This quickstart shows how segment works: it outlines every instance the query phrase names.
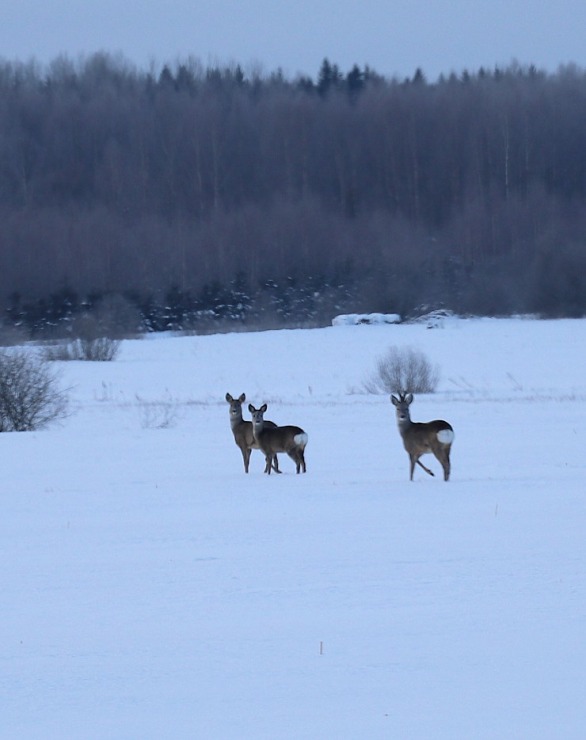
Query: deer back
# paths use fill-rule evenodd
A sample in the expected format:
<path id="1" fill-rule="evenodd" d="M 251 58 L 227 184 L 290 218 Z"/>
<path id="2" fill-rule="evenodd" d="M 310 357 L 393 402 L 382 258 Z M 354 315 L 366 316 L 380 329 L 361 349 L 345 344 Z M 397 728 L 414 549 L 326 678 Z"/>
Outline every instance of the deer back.
<path id="1" fill-rule="evenodd" d="M 432 451 L 439 446 L 449 446 L 453 442 L 454 436 L 453 430 L 450 424 L 443 420 L 434 420 L 426 423 L 412 422 L 401 431 L 401 435 L 406 449 L 411 452 L 418 452 L 422 453 Z"/>
<path id="2" fill-rule="evenodd" d="M 398 427 L 406 450 L 410 452 L 417 452 L 421 454 L 444 446 L 450 446 L 454 438 L 453 427 L 446 420 L 435 420 L 428 422 L 411 422 L 409 407 L 413 400 L 413 394 L 400 393 L 399 397 L 391 396 L 391 401 L 396 409 Z"/>
<path id="3" fill-rule="evenodd" d="M 304 430 L 297 426 L 291 425 L 280 426 L 270 425 L 264 418 L 264 413 L 267 407 L 266 403 L 257 410 L 252 404 L 249 404 L 249 410 L 252 416 L 252 424 L 254 437 L 256 442 L 266 455 L 268 453 L 289 452 L 292 450 L 299 449 L 303 450 L 307 444 L 308 436 Z"/>

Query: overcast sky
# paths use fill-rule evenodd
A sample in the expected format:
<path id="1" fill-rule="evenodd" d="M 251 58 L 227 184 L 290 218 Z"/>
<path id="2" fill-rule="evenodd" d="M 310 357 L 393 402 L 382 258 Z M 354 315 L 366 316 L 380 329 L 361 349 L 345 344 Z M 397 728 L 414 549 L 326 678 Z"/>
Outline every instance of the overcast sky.
<path id="1" fill-rule="evenodd" d="M 266 73 L 280 68 L 291 78 L 299 72 L 315 76 L 324 57 L 338 64 L 344 73 L 355 63 L 369 66 L 385 76 L 408 76 L 420 66 L 432 82 L 439 74 L 508 65 L 514 60 L 553 72 L 560 64 L 573 63 L 586 68 L 586 0 L 374 0 L 4 0 L 0 20 L 0 59 L 48 62 L 63 53 L 74 59 L 97 51 L 119 52 L 143 69 L 153 62 L 159 66 L 192 56 L 206 64 L 239 62 L 245 69 L 258 64 Z"/>

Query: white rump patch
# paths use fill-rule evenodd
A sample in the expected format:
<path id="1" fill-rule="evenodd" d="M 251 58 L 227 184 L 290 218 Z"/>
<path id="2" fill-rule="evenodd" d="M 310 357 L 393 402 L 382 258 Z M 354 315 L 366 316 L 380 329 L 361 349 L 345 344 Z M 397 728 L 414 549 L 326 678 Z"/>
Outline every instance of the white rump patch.
<path id="1" fill-rule="evenodd" d="M 437 438 L 440 443 L 445 444 L 451 444 L 454 439 L 454 434 L 453 430 L 448 429 L 444 429 L 437 432 Z"/>
<path id="2" fill-rule="evenodd" d="M 307 433 L 303 432 L 298 434 L 294 436 L 294 440 L 297 446 L 306 447 L 308 441 L 308 437 Z"/>

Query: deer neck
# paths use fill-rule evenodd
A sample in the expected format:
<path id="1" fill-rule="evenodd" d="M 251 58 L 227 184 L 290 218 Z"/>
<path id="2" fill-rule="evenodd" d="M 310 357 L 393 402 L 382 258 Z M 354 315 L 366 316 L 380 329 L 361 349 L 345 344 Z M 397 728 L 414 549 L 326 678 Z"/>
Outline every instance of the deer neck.
<path id="1" fill-rule="evenodd" d="M 257 439 L 262 433 L 264 429 L 264 419 L 258 420 L 254 419 L 252 423 L 253 433 L 254 438 Z"/>
<path id="2" fill-rule="evenodd" d="M 406 418 L 401 419 L 397 419 L 398 428 L 401 435 L 404 436 L 407 431 L 411 428 L 412 422 L 409 416 L 404 417 Z"/>
<path id="3" fill-rule="evenodd" d="M 230 418 L 230 425 L 232 430 L 236 430 L 243 424 L 243 420 L 241 412 L 240 415 L 235 416 L 231 415 Z"/>

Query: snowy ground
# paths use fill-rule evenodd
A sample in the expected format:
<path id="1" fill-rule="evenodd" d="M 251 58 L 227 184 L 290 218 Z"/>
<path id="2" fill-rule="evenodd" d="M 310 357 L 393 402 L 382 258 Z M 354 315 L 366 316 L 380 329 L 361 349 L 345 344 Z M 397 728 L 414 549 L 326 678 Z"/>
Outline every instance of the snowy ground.
<path id="1" fill-rule="evenodd" d="M 125 342 L 115 363 L 64 363 L 62 383 L 70 388 L 75 413 L 62 424 L 37 433 L 0 435 L 3 476 L 0 485 L 0 666 L 0 739 L 123 739 L 177 738 L 232 739 L 372 739 L 581 738 L 586 737 L 586 499 L 584 447 L 586 321 L 453 320 L 433 330 L 420 326 L 364 326 L 181 338 L 162 337 Z M 447 418 L 455 428 L 452 481 L 445 483 L 418 470 L 412 483 L 388 396 L 364 395 L 361 384 L 389 345 L 416 346 L 441 366 L 439 393 L 414 399 L 413 419 Z M 226 391 L 269 404 L 268 419 L 303 426 L 309 434 L 306 475 L 295 476 L 292 460 L 282 456 L 283 475 L 265 476 L 260 452 L 254 452 L 248 477 L 229 427 Z"/>

